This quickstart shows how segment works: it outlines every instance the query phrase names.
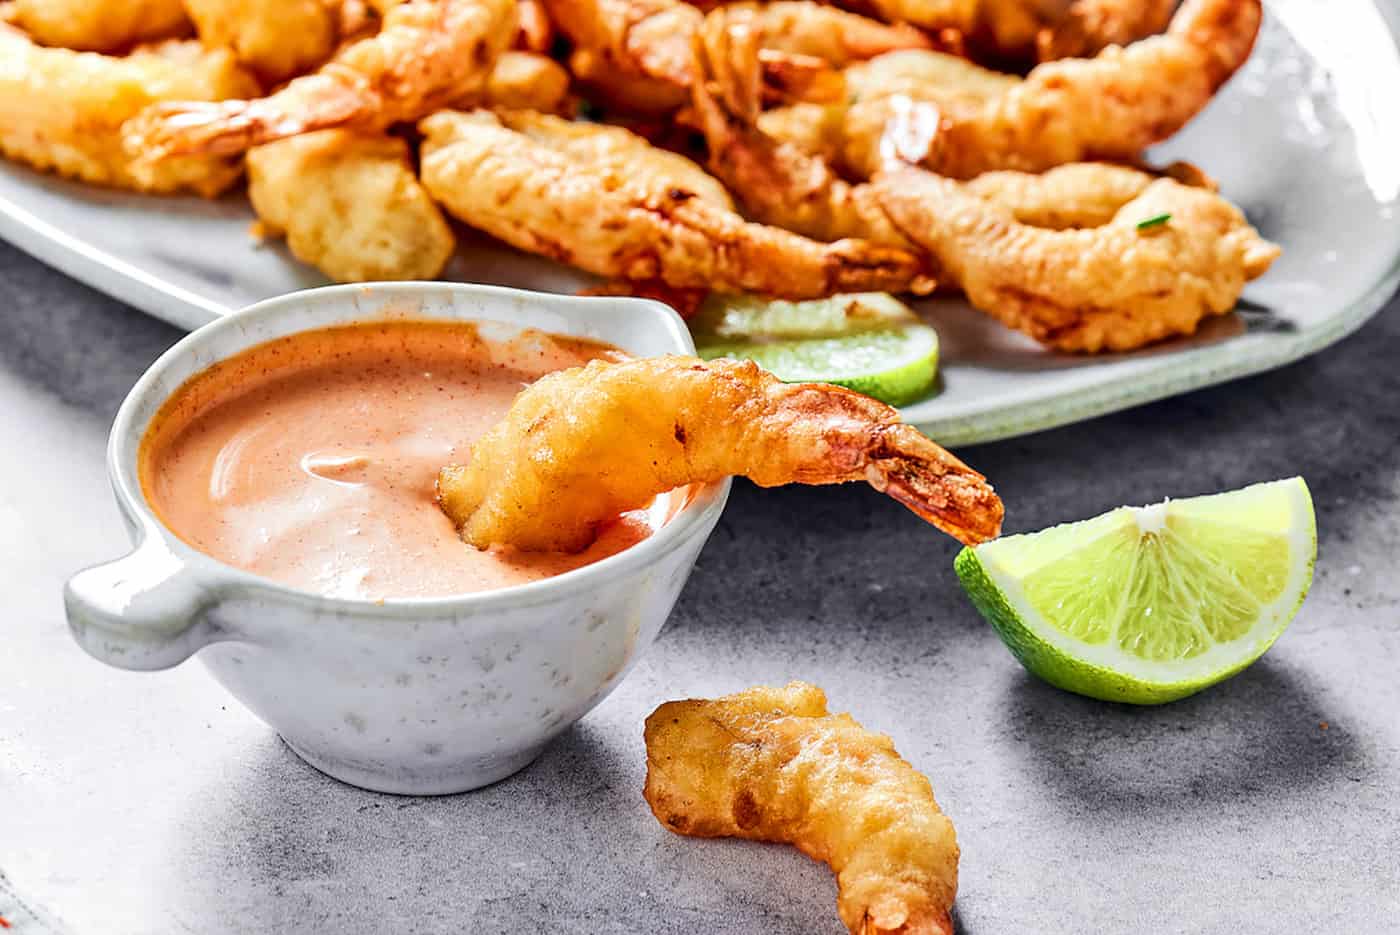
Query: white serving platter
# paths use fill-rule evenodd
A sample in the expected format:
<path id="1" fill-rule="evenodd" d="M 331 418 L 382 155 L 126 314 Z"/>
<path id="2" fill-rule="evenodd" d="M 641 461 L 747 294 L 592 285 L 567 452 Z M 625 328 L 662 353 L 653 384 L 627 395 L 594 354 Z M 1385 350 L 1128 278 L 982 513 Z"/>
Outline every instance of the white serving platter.
<path id="1" fill-rule="evenodd" d="M 920 308 L 940 332 L 943 348 L 940 392 L 903 410 L 906 418 L 950 446 L 1003 438 L 1072 422 L 1292 362 L 1347 336 L 1381 308 L 1400 282 L 1400 227 L 1395 218 L 1400 189 L 1400 53 L 1395 42 L 1398 12 L 1368 1 L 1275 0 L 1253 59 L 1199 118 L 1152 155 L 1157 160 L 1187 159 L 1205 168 L 1284 254 L 1269 273 L 1247 289 L 1241 312 L 1210 322 L 1198 336 L 1131 354 L 1088 357 L 1054 354 L 996 324 L 958 300 L 925 301 Z M 315 271 L 294 261 L 280 245 L 261 245 L 249 234 L 253 217 L 241 193 L 217 201 L 139 196 L 102 190 L 40 175 L 11 163 L 0 163 L 0 237 L 87 284 L 176 325 L 189 329 L 263 298 L 325 283 Z M 593 282 L 573 270 L 467 235 L 445 277 L 571 293 Z"/>

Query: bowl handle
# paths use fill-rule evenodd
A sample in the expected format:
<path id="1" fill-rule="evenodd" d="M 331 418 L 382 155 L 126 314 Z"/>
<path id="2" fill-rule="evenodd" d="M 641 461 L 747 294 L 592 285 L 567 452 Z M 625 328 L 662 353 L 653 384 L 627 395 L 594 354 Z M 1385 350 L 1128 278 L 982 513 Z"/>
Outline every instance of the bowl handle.
<path id="1" fill-rule="evenodd" d="M 208 617 L 221 598 L 187 564 L 153 536 L 124 558 L 83 570 L 68 580 L 64 593 L 66 613 L 71 633 L 82 648 L 97 659 L 114 666 L 134 670 L 157 670 L 175 666 L 218 637 L 217 629 Z"/>

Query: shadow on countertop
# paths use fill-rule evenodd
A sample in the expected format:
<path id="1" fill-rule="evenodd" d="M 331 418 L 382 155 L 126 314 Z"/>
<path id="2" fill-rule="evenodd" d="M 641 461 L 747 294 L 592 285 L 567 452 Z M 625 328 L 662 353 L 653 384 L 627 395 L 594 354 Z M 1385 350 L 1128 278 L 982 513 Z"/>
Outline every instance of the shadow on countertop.
<path id="1" fill-rule="evenodd" d="M 1319 719 L 1325 708 L 1303 676 L 1266 657 L 1240 675 L 1192 697 L 1160 707 L 1138 707 L 1101 702 L 1063 692 L 1027 674 L 1010 681 L 999 713 L 1029 775 L 1037 776 L 1053 795 L 1077 800 L 1104 817 L 1135 817 L 1147 812 L 1208 812 L 1214 809 L 1234 809 L 1253 798 L 1277 798 L 1281 789 L 1291 794 L 1347 779 L 1358 781 L 1371 771 L 1368 759 L 1353 733 Z"/>

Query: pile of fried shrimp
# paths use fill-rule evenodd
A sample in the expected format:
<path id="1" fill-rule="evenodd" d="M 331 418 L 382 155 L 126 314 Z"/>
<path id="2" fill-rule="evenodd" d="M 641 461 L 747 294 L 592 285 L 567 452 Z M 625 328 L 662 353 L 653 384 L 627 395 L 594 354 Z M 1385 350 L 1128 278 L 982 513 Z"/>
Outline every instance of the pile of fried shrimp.
<path id="1" fill-rule="evenodd" d="M 7 158 L 89 183 L 155 194 L 219 195 L 244 181 L 263 238 L 284 238 L 291 253 L 338 282 L 437 278 L 455 251 L 453 219 L 519 248 L 600 276 L 599 290 L 664 298 L 686 314 L 710 291 L 802 300 L 855 291 L 962 291 L 973 306 L 1050 347 L 1086 353 L 1125 350 L 1195 331 L 1202 320 L 1232 310 L 1245 283 L 1263 274 L 1278 253 L 1194 165 L 1150 166 L 1141 153 L 1186 125 L 1249 57 L 1261 22 L 1260 0 L 776 0 L 772 3 L 652 0 L 12 0 L 0 4 L 0 150 Z"/>

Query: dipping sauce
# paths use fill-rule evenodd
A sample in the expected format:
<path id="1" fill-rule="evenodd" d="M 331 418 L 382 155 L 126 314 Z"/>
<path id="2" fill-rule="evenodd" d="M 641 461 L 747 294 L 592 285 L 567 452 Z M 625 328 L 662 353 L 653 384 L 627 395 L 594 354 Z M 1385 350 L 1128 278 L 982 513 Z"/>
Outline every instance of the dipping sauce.
<path id="1" fill-rule="evenodd" d="M 605 345 L 528 331 L 505 341 L 487 340 L 473 324 L 397 320 L 337 327 L 296 334 L 252 348 L 189 379 L 161 409 L 141 445 L 138 468 L 145 497 L 164 523 L 191 546 L 231 565 L 325 596 L 368 599 L 443 596 L 501 588 L 556 575 L 621 551 L 649 535 L 670 513 L 669 496 L 604 528 L 590 549 L 575 555 L 476 549 L 464 544 L 434 501 L 436 475 L 445 464 L 468 460 L 471 444 L 506 413 L 519 389 L 546 373 L 618 353 Z"/>

